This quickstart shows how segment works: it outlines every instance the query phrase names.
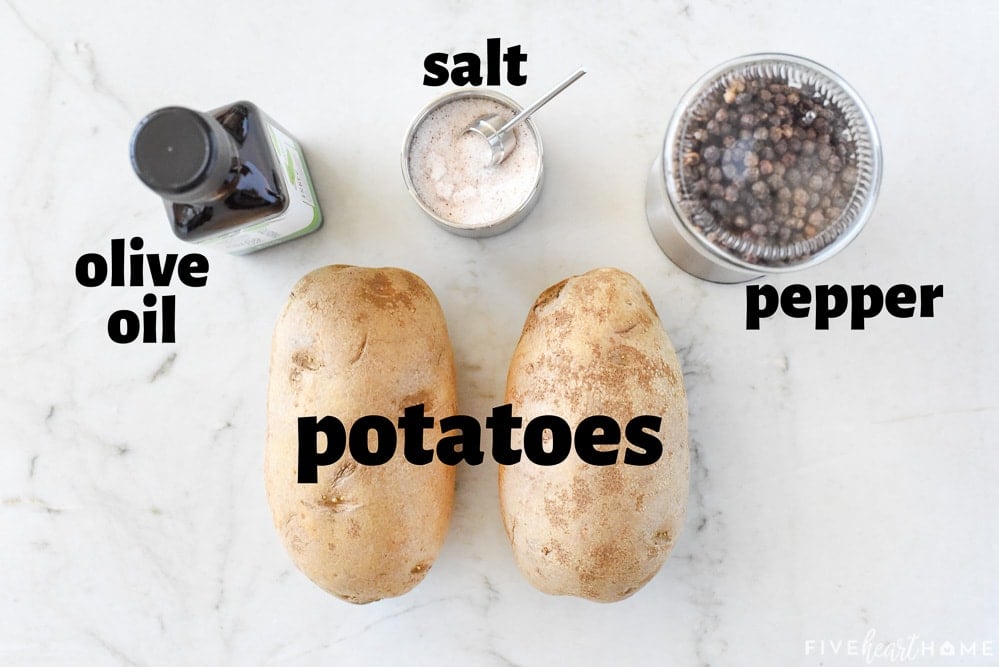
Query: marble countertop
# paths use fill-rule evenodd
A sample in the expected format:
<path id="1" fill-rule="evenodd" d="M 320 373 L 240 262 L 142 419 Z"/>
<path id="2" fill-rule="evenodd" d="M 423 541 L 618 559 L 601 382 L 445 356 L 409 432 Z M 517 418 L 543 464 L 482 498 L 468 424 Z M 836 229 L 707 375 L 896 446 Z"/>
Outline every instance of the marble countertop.
<path id="1" fill-rule="evenodd" d="M 451 1 L 401 7 L 387 3 L 182 3 L 156 8 L 140 3 L 12 2 L 0 6 L 4 82 L 0 266 L 0 412 L 5 432 L 0 455 L 0 664 L 728 665 L 999 664 L 999 336 L 995 132 L 998 6 L 989 2 L 636 2 L 585 8 Z M 424 276 L 444 306 L 457 359 L 461 411 L 482 417 L 502 399 L 507 364 L 528 308 L 542 289 L 569 275 L 609 264 L 630 271 L 646 285 L 681 356 L 689 398 L 692 471 L 686 527 L 659 576 L 627 601 L 606 605 L 539 594 L 518 574 L 499 518 L 495 462 L 459 469 L 455 513 L 443 552 L 423 583 L 403 597 L 357 608 L 325 594 L 294 569 L 271 525 L 262 476 L 268 353 L 273 323 L 292 285 L 305 272 L 328 263 L 401 266 Z M 726 59 L 760 50 L 807 56 L 839 72 L 861 93 L 877 120 L 884 144 L 885 176 L 874 218 L 853 245 L 827 263 L 767 284 L 944 284 L 933 319 L 876 317 L 863 332 L 839 323 L 819 333 L 810 320 L 776 317 L 746 332 L 744 286 L 708 284 L 686 275 L 660 253 L 645 222 L 643 188 L 677 99 L 699 75 Z M 272 115 L 303 142 L 327 222 L 318 234 L 244 258 L 212 253 L 208 286 L 154 290 L 177 295 L 177 344 L 114 344 L 105 333 L 109 312 L 140 307 L 142 288 L 83 288 L 74 279 L 75 260 L 85 252 L 109 253 L 109 239 L 142 235 L 148 252 L 192 252 L 168 230 L 160 204 L 129 170 L 128 138 L 139 117 L 167 103 L 207 109 L 245 97 Z M 485 38 L 497 36 L 529 53 L 527 86 L 498 88 L 524 103 L 582 64 L 589 74 L 536 117 L 546 148 L 546 183 L 539 204 L 524 224 L 499 237 L 474 241 L 439 230 L 418 208 L 404 188 L 398 159 L 405 132 L 419 110 L 442 91 L 422 86 L 423 58 L 432 51 L 485 53 Z M 883 641 L 912 647 L 910 655 L 872 655 L 865 649 Z"/>

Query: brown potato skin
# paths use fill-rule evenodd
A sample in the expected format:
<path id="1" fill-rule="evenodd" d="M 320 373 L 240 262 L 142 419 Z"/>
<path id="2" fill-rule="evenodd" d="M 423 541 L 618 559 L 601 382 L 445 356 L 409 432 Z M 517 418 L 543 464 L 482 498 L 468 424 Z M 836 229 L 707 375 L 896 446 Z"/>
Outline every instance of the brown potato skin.
<path id="1" fill-rule="evenodd" d="M 332 415 L 342 421 L 348 434 L 355 420 L 365 415 L 381 415 L 396 423 L 406 407 L 421 403 L 436 422 L 456 413 L 455 367 L 445 319 L 435 295 L 422 279 L 403 269 L 332 265 L 312 271 L 296 284 L 274 329 L 267 408 L 268 427 L 264 466 L 267 492 L 275 528 L 296 566 L 321 588 L 342 599 L 359 604 L 404 594 L 424 578 L 443 544 L 453 506 L 455 471 L 437 460 L 420 466 L 405 461 L 400 433 L 394 458 L 382 466 L 357 465 L 347 450 L 339 462 L 318 469 L 318 484 L 298 484 L 297 418 Z M 439 429 L 425 431 L 425 447 L 432 448 L 440 436 Z"/>
<path id="2" fill-rule="evenodd" d="M 509 368 L 506 398 L 526 426 L 531 418 L 545 414 L 561 416 L 574 429 L 583 418 L 599 414 L 612 416 L 621 427 L 622 440 L 616 464 L 602 467 L 585 464 L 573 450 L 564 463 L 539 467 L 524 456 L 518 464 L 499 468 L 499 488 L 502 517 L 519 568 L 531 584 L 547 594 L 576 596 L 604 603 L 625 599 L 646 584 L 663 565 L 683 525 L 689 486 L 689 463 L 686 396 L 679 362 L 648 294 L 635 278 L 621 270 L 604 268 L 567 279 L 545 290 L 531 309 Z M 650 466 L 624 465 L 625 425 L 638 415 L 660 415 L 664 421 L 658 435 L 663 443 L 663 456 Z M 513 449 L 523 448 L 523 429 L 514 430 Z"/>

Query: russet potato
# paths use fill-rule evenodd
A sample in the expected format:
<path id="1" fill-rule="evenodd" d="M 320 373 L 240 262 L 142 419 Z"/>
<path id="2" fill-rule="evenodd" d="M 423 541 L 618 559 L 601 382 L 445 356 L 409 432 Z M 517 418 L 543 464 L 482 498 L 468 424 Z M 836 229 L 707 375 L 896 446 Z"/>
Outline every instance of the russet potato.
<path id="1" fill-rule="evenodd" d="M 616 464 L 603 466 L 585 464 L 574 451 L 562 464 L 541 467 L 523 458 L 518 464 L 499 467 L 499 488 L 502 517 L 519 568 L 531 584 L 545 593 L 577 596 L 607 603 L 631 596 L 657 573 L 672 549 L 683 524 L 688 495 L 689 465 L 686 394 L 678 359 L 649 297 L 635 277 L 615 269 L 598 269 L 563 281 L 545 290 L 530 310 L 509 369 L 505 399 L 525 422 L 539 415 L 559 415 L 572 427 L 590 415 L 608 415 L 622 425 L 638 415 L 661 415 L 662 456 L 648 466 L 625 465 L 623 453 L 631 445 L 622 437 Z M 515 448 L 522 443 L 523 431 L 515 431 Z"/>
<path id="2" fill-rule="evenodd" d="M 425 404 L 427 415 L 439 419 L 456 413 L 455 367 L 445 319 L 435 295 L 422 279 L 402 269 L 329 266 L 311 272 L 296 284 L 277 323 L 273 337 L 267 407 L 268 427 L 265 460 L 266 489 L 276 530 L 296 566 L 321 588 L 349 602 L 365 603 L 406 593 L 424 578 L 442 546 L 452 511 L 455 469 L 436 460 L 426 465 L 412 466 L 400 453 L 384 465 L 360 466 L 347 452 L 336 463 L 318 468 L 318 484 L 298 483 L 298 417 L 335 415 L 349 431 L 354 421 L 365 415 L 381 415 L 394 420 L 410 405 Z M 431 444 L 439 438 L 439 430 L 426 433 Z"/>

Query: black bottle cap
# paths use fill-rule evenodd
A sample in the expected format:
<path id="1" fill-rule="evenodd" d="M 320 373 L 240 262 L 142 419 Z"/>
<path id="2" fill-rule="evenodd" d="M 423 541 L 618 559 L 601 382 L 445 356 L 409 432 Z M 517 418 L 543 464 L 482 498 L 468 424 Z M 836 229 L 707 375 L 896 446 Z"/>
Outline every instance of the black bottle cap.
<path id="1" fill-rule="evenodd" d="M 166 199 L 193 201 L 209 196 L 221 187 L 233 165 L 235 149 L 229 136 L 217 121 L 206 115 L 183 107 L 167 107 L 150 113 L 138 125 L 131 139 L 131 159 L 134 170 L 142 182 Z"/>

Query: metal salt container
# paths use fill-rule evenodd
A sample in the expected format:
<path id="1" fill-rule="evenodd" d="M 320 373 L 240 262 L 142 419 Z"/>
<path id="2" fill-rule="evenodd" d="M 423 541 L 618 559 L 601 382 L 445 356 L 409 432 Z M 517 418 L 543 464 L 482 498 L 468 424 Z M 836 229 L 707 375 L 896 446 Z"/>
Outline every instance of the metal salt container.
<path id="1" fill-rule="evenodd" d="M 477 98 L 492 100 L 506 106 L 515 114 L 521 111 L 522 107 L 510 98 L 497 92 L 485 90 L 459 91 L 446 94 L 431 102 L 419 113 L 407 132 L 402 150 L 401 161 L 403 176 L 406 186 L 413 198 L 430 218 L 445 230 L 462 236 L 479 238 L 497 235 L 509 230 L 521 222 L 530 212 L 537 202 L 542 188 L 544 173 L 542 140 L 539 132 L 532 118 L 525 119 L 521 124 L 533 134 L 537 146 L 538 166 L 534 186 L 525 200 L 512 212 L 485 224 L 470 225 L 445 219 L 437 215 L 420 197 L 414 186 L 410 172 L 409 155 L 412 141 L 417 129 L 428 115 L 442 106 L 458 99 Z"/>

